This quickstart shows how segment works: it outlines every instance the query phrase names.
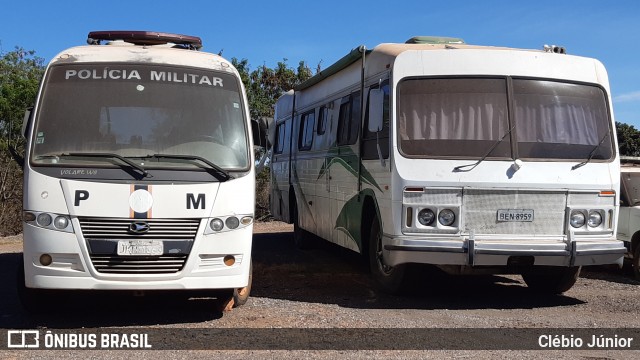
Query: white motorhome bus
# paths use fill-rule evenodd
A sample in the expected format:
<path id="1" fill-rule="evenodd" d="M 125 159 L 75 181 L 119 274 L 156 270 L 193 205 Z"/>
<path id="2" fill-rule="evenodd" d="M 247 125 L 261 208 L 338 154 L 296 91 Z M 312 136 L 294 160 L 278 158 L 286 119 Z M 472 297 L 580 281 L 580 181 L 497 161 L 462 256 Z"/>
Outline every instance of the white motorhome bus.
<path id="1" fill-rule="evenodd" d="M 619 194 L 619 162 L 607 74 L 602 64 L 594 59 L 567 55 L 562 47 L 547 47 L 540 51 L 467 45 L 455 38 L 415 37 L 403 44 L 381 44 L 368 51 L 363 45 L 283 96 L 276 103 L 275 127 L 270 135 L 274 146 L 271 165 L 272 184 L 271 210 L 275 218 L 294 223 L 295 243 L 304 247 L 309 233 L 368 256 L 373 277 L 384 291 L 395 292 L 400 290 L 408 263 L 433 264 L 454 273 L 483 272 L 521 274 L 530 288 L 543 292 L 560 293 L 570 288 L 576 281 L 581 266 L 622 262 L 625 247 L 615 236 Z"/>
<path id="2" fill-rule="evenodd" d="M 124 290 L 138 292 L 152 290 L 218 290 L 218 296 L 237 306 L 247 301 L 251 283 L 251 254 L 255 177 L 249 112 L 244 88 L 237 71 L 228 61 L 216 55 L 198 51 L 202 45 L 199 37 L 152 32 L 109 31 L 88 33 L 88 45 L 63 50 L 48 64 L 35 105 L 25 123 L 24 133 L 28 140 L 24 168 L 24 278 L 20 293 L 26 307 L 36 306 L 44 290 Z"/>

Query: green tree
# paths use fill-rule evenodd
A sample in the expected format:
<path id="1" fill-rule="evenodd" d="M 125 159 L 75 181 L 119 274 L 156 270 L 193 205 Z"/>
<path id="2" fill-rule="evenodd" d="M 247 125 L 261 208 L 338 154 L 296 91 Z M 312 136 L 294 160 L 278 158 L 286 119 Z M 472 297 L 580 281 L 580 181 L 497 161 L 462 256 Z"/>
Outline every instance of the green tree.
<path id="1" fill-rule="evenodd" d="M 276 67 L 270 68 L 265 65 L 259 67 L 252 71 L 251 70 L 247 59 L 238 60 L 237 58 L 232 58 L 231 62 L 238 70 L 247 92 L 250 111 L 252 118 L 267 117 L 273 117 L 275 103 L 282 94 L 311 77 L 312 73 L 304 61 L 299 62 L 298 66 L 295 70 L 287 65 L 287 59 L 277 63 Z"/>
<path id="2" fill-rule="evenodd" d="M 640 156 L 640 132 L 634 126 L 624 123 L 616 122 L 616 126 L 618 143 L 619 147 L 620 155 L 625 156 L 633 156 L 637 157 Z"/>
<path id="3" fill-rule="evenodd" d="M 24 140 L 20 134 L 24 112 L 26 108 L 34 104 L 40 81 L 44 72 L 44 60 L 36 56 L 34 51 L 28 51 L 16 47 L 14 51 L 0 54 L 0 191 L 0 236 L 12 235 L 21 232 L 22 194 L 22 171 L 12 159 L 8 152 L 8 148 L 10 144 L 22 151 L 24 147 Z"/>

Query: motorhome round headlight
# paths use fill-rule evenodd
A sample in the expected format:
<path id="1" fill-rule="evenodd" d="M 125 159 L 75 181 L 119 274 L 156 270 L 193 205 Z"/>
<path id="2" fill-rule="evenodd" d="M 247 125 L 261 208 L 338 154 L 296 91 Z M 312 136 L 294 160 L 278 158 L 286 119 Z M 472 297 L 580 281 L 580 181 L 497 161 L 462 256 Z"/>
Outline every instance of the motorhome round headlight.
<path id="1" fill-rule="evenodd" d="M 602 223 L 602 216 L 600 212 L 596 211 L 592 211 L 589 213 L 589 217 L 587 223 L 589 227 L 597 227 L 601 225 Z"/>
<path id="2" fill-rule="evenodd" d="M 239 219 L 236 217 L 232 216 L 232 217 L 227 218 L 225 222 L 226 226 L 231 229 L 236 229 L 239 225 Z"/>
<path id="3" fill-rule="evenodd" d="M 40 226 L 44 227 L 49 226 L 52 222 L 52 218 L 49 214 L 45 213 L 42 213 L 38 215 L 36 219 L 36 223 Z"/>
<path id="4" fill-rule="evenodd" d="M 54 220 L 54 227 L 58 229 L 65 229 L 69 224 L 69 219 L 64 216 L 57 216 Z"/>
<path id="5" fill-rule="evenodd" d="M 579 228 L 583 226 L 584 226 L 586 219 L 584 214 L 580 211 L 575 211 L 571 213 L 570 220 L 570 225 L 575 228 Z"/>
<path id="6" fill-rule="evenodd" d="M 424 226 L 430 226 L 433 222 L 435 218 L 435 216 L 434 212 L 430 209 L 422 209 L 418 214 L 418 221 Z"/>
<path id="7" fill-rule="evenodd" d="M 444 226 L 451 226 L 455 221 L 455 214 L 452 210 L 446 209 L 445 209 L 441 211 L 440 212 L 438 216 L 438 221 Z"/>
<path id="8" fill-rule="evenodd" d="M 224 225 L 223 221 L 221 219 L 215 218 L 210 221 L 210 225 L 211 229 L 215 231 L 219 231 L 223 229 Z"/>

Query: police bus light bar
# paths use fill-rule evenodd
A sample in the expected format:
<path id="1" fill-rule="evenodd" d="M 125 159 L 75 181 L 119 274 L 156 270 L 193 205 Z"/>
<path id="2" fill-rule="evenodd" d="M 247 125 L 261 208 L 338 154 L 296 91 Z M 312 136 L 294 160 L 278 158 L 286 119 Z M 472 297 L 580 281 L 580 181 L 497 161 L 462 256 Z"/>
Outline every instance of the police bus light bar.
<path id="1" fill-rule="evenodd" d="M 88 33 L 87 43 L 91 45 L 100 45 L 103 40 L 111 41 L 120 40 L 137 45 L 156 45 L 170 43 L 182 46 L 189 49 L 198 50 L 202 47 L 202 41 L 200 37 L 159 32 L 145 31 L 93 31 Z"/>

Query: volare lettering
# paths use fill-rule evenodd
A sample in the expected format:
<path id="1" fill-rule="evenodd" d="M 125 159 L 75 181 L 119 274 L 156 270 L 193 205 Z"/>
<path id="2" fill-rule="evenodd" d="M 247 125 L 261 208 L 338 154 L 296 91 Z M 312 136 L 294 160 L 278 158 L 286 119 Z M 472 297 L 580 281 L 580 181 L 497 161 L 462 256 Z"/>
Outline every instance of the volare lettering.
<path id="1" fill-rule="evenodd" d="M 89 192 L 85 190 L 77 190 L 75 191 L 74 206 L 78 206 L 80 205 L 80 201 L 87 200 L 89 197 Z"/>
<path id="2" fill-rule="evenodd" d="M 197 199 L 196 198 L 193 193 L 188 193 L 187 196 L 187 209 L 199 209 L 197 208 L 205 209 L 205 194 L 198 194 Z"/>

